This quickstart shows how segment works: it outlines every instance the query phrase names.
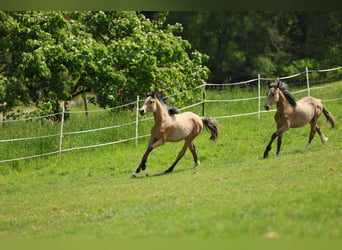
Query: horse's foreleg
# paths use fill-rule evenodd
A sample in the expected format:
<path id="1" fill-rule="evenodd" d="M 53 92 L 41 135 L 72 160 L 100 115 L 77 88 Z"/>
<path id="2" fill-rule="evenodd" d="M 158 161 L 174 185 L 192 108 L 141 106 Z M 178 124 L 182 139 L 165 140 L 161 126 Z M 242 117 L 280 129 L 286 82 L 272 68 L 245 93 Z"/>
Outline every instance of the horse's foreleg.
<path id="1" fill-rule="evenodd" d="M 264 158 L 267 158 L 268 157 L 268 153 L 271 149 L 271 146 L 274 140 L 278 135 L 276 131 L 275 133 L 273 133 L 270 141 L 266 148 L 266 150 L 264 152 Z"/>
<path id="2" fill-rule="evenodd" d="M 271 149 L 271 146 L 274 140 L 277 136 L 279 136 L 278 138 L 277 153 L 275 154 L 279 155 L 282 139 L 282 137 L 283 133 L 287 131 L 290 127 L 290 123 L 288 119 L 285 124 L 281 125 L 277 125 L 278 129 L 275 133 L 273 133 L 270 141 L 266 148 L 265 152 L 264 153 L 264 158 L 266 158 L 268 157 L 268 153 Z"/>
<path id="3" fill-rule="evenodd" d="M 142 159 L 138 167 L 134 173 L 133 173 L 131 177 L 133 178 L 137 176 L 137 175 L 140 171 L 141 170 L 145 170 L 146 166 L 146 163 L 148 156 L 153 149 L 153 147 L 149 145 L 145 153 L 144 154 Z"/>
<path id="4" fill-rule="evenodd" d="M 150 140 L 149 145 L 143 157 L 139 166 L 136 170 L 132 175 L 131 177 L 133 178 L 137 176 L 137 175 L 140 171 L 141 170 L 145 170 L 146 168 L 146 164 L 148 156 L 153 149 L 166 143 L 164 139 L 161 139 L 154 142 L 152 141 L 154 140 Z"/>
<path id="5" fill-rule="evenodd" d="M 183 146 L 183 147 L 179 153 L 175 161 L 171 166 L 171 167 L 164 171 L 164 173 L 168 173 L 172 172 L 174 168 L 179 161 L 184 155 L 188 146 L 187 142 L 186 141 L 184 145 Z"/>
<path id="6" fill-rule="evenodd" d="M 279 156 L 281 146 L 282 142 L 282 134 L 278 136 L 277 146 L 277 150 L 276 155 Z"/>
<path id="7" fill-rule="evenodd" d="M 191 143 L 189 147 L 190 150 L 193 156 L 194 162 L 194 166 L 191 168 L 195 168 L 200 165 L 200 161 L 198 159 L 195 146 L 194 143 Z"/>

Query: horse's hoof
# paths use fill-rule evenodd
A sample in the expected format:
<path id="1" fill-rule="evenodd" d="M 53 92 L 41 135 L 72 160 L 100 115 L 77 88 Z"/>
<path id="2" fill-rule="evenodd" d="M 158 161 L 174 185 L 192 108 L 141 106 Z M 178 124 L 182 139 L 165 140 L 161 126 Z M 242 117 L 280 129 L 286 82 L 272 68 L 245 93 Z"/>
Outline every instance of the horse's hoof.
<path id="1" fill-rule="evenodd" d="M 137 173 L 133 173 L 131 177 L 132 178 L 136 178 L 137 177 Z"/>
<path id="2" fill-rule="evenodd" d="M 264 153 L 264 159 L 268 158 L 268 153 Z"/>
<path id="3" fill-rule="evenodd" d="M 198 159 L 197 161 L 192 168 L 193 169 L 200 165 L 200 161 Z"/>

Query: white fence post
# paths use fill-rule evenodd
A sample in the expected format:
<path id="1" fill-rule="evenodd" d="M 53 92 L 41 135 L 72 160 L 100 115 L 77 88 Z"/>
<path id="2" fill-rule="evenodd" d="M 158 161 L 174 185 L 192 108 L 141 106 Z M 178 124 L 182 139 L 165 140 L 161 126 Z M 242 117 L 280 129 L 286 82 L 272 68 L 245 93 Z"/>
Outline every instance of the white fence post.
<path id="1" fill-rule="evenodd" d="M 202 92 L 202 102 L 203 100 L 202 107 L 202 117 L 206 116 L 205 115 L 205 109 L 206 95 L 206 87 L 207 86 L 203 85 Z"/>
<path id="2" fill-rule="evenodd" d="M 310 91 L 309 80 L 308 67 L 306 67 L 306 73 L 307 87 L 308 96 L 310 96 Z"/>
<path id="3" fill-rule="evenodd" d="M 260 121 L 261 106 L 261 89 L 260 78 L 260 74 L 258 74 L 258 118 Z"/>
<path id="4" fill-rule="evenodd" d="M 136 138 L 136 146 L 138 143 L 138 131 L 139 115 L 139 95 L 137 95 L 136 106 L 136 136 L 135 134 Z"/>
<path id="5" fill-rule="evenodd" d="M 61 124 L 60 135 L 59 150 L 59 155 L 61 155 L 62 151 L 63 135 L 64 118 L 65 110 L 64 103 L 63 102 L 62 109 L 62 113 Z"/>

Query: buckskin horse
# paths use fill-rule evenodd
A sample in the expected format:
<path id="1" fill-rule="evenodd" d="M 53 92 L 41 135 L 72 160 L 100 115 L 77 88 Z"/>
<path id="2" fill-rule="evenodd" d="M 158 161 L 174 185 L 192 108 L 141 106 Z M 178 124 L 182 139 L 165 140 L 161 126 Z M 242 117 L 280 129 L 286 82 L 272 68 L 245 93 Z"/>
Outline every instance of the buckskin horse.
<path id="1" fill-rule="evenodd" d="M 267 94 L 267 100 L 264 106 L 266 110 L 269 110 L 272 105 L 276 103 L 277 111 L 274 117 L 277 125 L 277 131 L 273 133 L 271 139 L 264 152 L 264 158 L 267 158 L 273 142 L 276 137 L 278 137 L 277 148 L 276 154 L 279 155 L 282 139 L 282 134 L 291 128 L 297 128 L 302 127 L 309 123 L 310 123 L 311 127 L 309 138 L 306 148 L 307 150 L 317 131 L 323 144 L 329 139 L 325 137 L 317 123 L 319 117 L 323 113 L 333 128 L 335 125 L 335 120 L 329 111 L 325 108 L 320 99 L 318 99 L 311 97 L 305 97 L 297 101 L 289 92 L 287 88 L 287 84 L 280 81 L 269 83 L 269 90 Z"/>
<path id="2" fill-rule="evenodd" d="M 215 140 L 218 138 L 218 124 L 215 119 L 210 118 L 200 117 L 194 113 L 190 112 L 179 113 L 177 109 L 168 107 L 165 101 L 165 97 L 160 93 L 152 93 L 146 98 L 142 107 L 139 112 L 142 116 L 149 112 L 152 112 L 154 116 L 154 125 L 151 130 L 151 134 L 147 149 L 143 156 L 140 164 L 131 177 L 134 178 L 141 170 L 145 170 L 147 159 L 152 150 L 163 145 L 167 142 L 175 142 L 185 140 L 184 144 L 175 161 L 164 173 L 168 173 L 172 172 L 175 166 L 184 155 L 188 147 L 192 154 L 194 160 L 194 164 L 193 168 L 197 167 L 200 164 L 193 141 L 202 130 L 204 126 L 211 131 L 211 137 L 208 139 Z"/>

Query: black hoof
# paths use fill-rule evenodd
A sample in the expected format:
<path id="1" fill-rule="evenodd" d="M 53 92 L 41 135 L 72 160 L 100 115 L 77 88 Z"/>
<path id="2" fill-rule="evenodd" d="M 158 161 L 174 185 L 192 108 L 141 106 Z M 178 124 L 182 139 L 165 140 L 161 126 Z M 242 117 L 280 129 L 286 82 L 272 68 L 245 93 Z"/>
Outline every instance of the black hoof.
<path id="1" fill-rule="evenodd" d="M 266 151 L 264 154 L 264 159 L 268 158 L 268 153 Z"/>

